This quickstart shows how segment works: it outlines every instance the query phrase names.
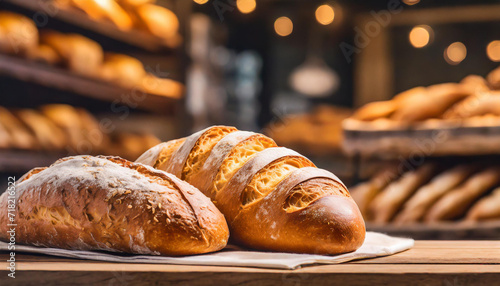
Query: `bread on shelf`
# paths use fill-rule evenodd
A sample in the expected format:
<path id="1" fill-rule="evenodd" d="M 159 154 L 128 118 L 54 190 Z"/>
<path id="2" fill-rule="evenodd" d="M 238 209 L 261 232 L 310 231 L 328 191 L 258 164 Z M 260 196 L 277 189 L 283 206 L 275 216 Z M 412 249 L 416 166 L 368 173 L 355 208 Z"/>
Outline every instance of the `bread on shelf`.
<path id="1" fill-rule="evenodd" d="M 0 52 L 15 55 L 24 56 L 31 53 L 38 45 L 39 39 L 38 29 L 33 21 L 27 17 L 19 14 L 7 11 L 0 11 Z"/>
<path id="2" fill-rule="evenodd" d="M 324 170 L 316 168 L 313 163 L 301 155 L 289 149 L 277 146 L 272 139 L 260 134 L 238 130 L 232 127 L 214 126 L 198 132 L 186 138 L 160 144 L 152 148 L 139 157 L 137 161 L 169 172 L 198 188 L 214 202 L 228 220 L 232 240 L 247 247 L 265 250 L 306 253 L 333 254 L 353 251 L 362 245 L 365 234 L 365 227 L 360 212 L 343 183 L 334 175 Z"/>
<path id="3" fill-rule="evenodd" d="M 166 255 L 170 256 L 200 254 L 219 250 L 225 247 L 229 234 L 228 228 L 224 217 L 208 198 L 198 190 L 174 176 L 138 163 L 133 163 L 118 157 L 105 157 L 77 156 L 60 159 L 48 168 L 36 168 L 29 172 L 16 183 L 16 222 L 17 226 L 16 243 L 76 250 L 99 250 L 137 254 Z M 7 227 L 9 218 L 6 211 L 0 214 L 0 240 L 8 241 Z M 0 195 L 0 208 L 7 209 L 9 191 Z"/>
<path id="4" fill-rule="evenodd" d="M 434 129 L 464 126 L 468 124 L 467 120 L 473 118 L 474 126 L 481 126 L 480 117 L 500 117 L 500 94 L 496 82 L 500 82 L 500 67 L 488 74 L 487 79 L 477 75 L 469 75 L 457 83 L 449 83 L 437 84 L 426 87 L 416 87 L 400 93 L 390 100 L 369 103 L 361 107 L 349 118 L 343 124 L 345 130 L 372 131 L 424 129 Z M 492 120 L 488 120 L 485 124 L 491 124 Z"/>
<path id="5" fill-rule="evenodd" d="M 374 198 L 366 202 L 367 187 L 380 179 L 380 172 L 365 182 L 351 188 L 353 197 L 358 204 L 369 211 L 363 213 L 365 220 L 370 223 L 383 224 L 390 224 L 400 226 L 417 223 L 435 223 L 445 221 L 464 221 L 500 220 L 500 213 L 495 208 L 500 209 L 500 203 L 497 192 L 492 191 L 500 186 L 500 167 L 493 164 L 474 162 L 459 164 L 440 164 L 438 168 L 434 167 L 438 164 L 434 162 L 427 163 L 421 166 L 417 166 L 415 170 L 405 171 L 398 170 L 398 175 L 386 176 L 385 187 L 380 191 L 375 192 Z M 396 172 L 397 168 L 393 168 L 391 172 Z"/>
<path id="6" fill-rule="evenodd" d="M 40 39 L 41 43 L 54 49 L 62 60 L 62 64 L 72 71 L 90 77 L 95 77 L 99 74 L 99 69 L 103 61 L 103 51 L 101 46 L 96 42 L 86 37 L 76 34 L 65 34 L 54 31 L 45 30 L 41 32 Z"/>
<path id="7" fill-rule="evenodd" d="M 99 21 L 106 20 L 111 22 L 116 25 L 120 29 L 126 31 L 132 29 L 133 25 L 132 19 L 129 15 L 116 1 L 112 0 L 71 0 L 71 3 L 76 7 L 82 10 L 91 18 Z"/>

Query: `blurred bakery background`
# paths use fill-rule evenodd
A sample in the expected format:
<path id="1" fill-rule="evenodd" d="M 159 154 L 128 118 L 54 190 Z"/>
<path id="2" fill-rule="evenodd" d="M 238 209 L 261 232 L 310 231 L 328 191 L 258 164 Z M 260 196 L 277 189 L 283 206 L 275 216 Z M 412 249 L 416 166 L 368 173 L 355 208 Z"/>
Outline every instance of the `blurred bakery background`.
<path id="1" fill-rule="evenodd" d="M 320 167 L 330 170 L 346 183 L 361 209 L 370 229 L 422 239 L 493 239 L 500 234 L 500 43 L 500 3 L 496 1 L 449 1 L 390 0 L 386 1 L 204 0 L 0 0 L 0 171 L 4 190 L 8 176 L 20 176 L 33 167 L 48 165 L 60 157 L 77 154 L 111 154 L 134 160 L 146 150 L 160 142 L 188 135 L 209 125 L 222 124 L 268 134 L 279 144 L 293 149 L 309 157 Z"/>

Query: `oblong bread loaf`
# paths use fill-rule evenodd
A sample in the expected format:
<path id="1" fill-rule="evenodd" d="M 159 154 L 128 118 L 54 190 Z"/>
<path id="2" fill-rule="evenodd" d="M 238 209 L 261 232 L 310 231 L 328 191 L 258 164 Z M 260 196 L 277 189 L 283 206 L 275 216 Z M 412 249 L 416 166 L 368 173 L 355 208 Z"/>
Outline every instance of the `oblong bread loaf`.
<path id="1" fill-rule="evenodd" d="M 17 233 L 15 242 L 40 246 L 80 250 L 100 250 L 141 254 L 166 255 L 186 255 L 210 252 L 222 249 L 226 245 L 229 233 L 227 225 L 223 216 L 210 200 L 193 187 L 172 175 L 138 163 L 133 163 L 118 157 L 75 156 L 61 159 L 49 167 L 34 169 L 18 181 L 15 189 Z M 6 241 L 8 219 L 7 211 L 0 213 L 0 239 Z M 9 195 L 6 191 L 0 198 L 0 207 L 7 210 Z"/>

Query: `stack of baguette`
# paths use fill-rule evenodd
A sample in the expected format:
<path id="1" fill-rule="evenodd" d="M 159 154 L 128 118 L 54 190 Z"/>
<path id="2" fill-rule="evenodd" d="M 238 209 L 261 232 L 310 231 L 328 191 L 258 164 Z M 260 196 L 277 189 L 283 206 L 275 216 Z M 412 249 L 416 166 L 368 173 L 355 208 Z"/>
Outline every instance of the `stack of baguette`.
<path id="1" fill-rule="evenodd" d="M 278 144 L 312 155 L 318 155 L 327 154 L 340 151 L 343 138 L 341 122 L 352 114 L 352 110 L 345 108 L 327 105 L 319 105 L 310 112 L 303 114 L 291 115 L 281 118 L 279 122 L 271 123 L 264 129 L 264 133 L 274 139 Z"/>
<path id="2" fill-rule="evenodd" d="M 360 108 L 348 119 L 343 122 L 344 129 L 362 129 L 373 130 L 418 128 L 431 129 L 449 126 L 495 126 L 500 125 L 500 67 L 490 72 L 486 79 L 476 75 L 470 75 L 466 77 L 459 83 L 448 83 L 438 84 L 427 87 L 416 87 L 396 95 L 393 99 L 386 101 L 372 102 Z"/>
<path id="3" fill-rule="evenodd" d="M 171 10 L 155 4 L 156 0 L 71 0 L 67 1 L 55 1 L 59 8 L 66 9 L 77 9 L 82 11 L 95 21 L 103 21 L 112 23 L 122 30 L 127 31 L 134 29 L 140 30 L 160 38 L 170 45 L 175 46 L 179 45 L 181 41 L 179 33 L 179 21 L 177 17 Z"/>
<path id="4" fill-rule="evenodd" d="M 477 221 L 500 220 L 500 166 L 481 163 L 463 164 L 445 166 L 430 162 L 402 173 L 401 168 L 391 167 L 384 168 L 377 173 L 369 180 L 351 188 L 351 195 L 357 203 L 366 221 L 380 224 L 391 223 L 396 225 L 421 222 L 430 223 L 441 221 Z"/>
<path id="5" fill-rule="evenodd" d="M 109 82 L 129 89 L 133 89 L 153 94 L 177 98 L 182 96 L 184 88 L 180 82 L 165 78 L 160 78 L 146 71 L 141 61 L 128 55 L 104 52 L 100 44 L 88 38 L 78 34 L 66 34 L 50 30 L 38 31 L 34 21 L 22 15 L 4 11 L 0 11 L 0 52 L 55 66 L 61 67 L 80 75 Z"/>
<path id="6" fill-rule="evenodd" d="M 96 118 L 84 109 L 62 104 L 50 104 L 41 106 L 38 110 L 30 109 L 16 109 L 10 110 L 0 106 L 0 149 L 42 150 L 67 152 L 73 154 L 112 154 L 131 159 L 136 158 L 146 150 L 161 142 L 152 134 L 135 134 L 116 131 L 110 134 L 103 132 Z"/>

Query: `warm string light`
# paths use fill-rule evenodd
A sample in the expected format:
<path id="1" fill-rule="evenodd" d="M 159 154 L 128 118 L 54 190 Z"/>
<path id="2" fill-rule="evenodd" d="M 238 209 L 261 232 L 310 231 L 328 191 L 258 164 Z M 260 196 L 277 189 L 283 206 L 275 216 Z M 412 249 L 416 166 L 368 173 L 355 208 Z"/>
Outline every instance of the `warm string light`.
<path id="1" fill-rule="evenodd" d="M 327 25 L 333 22 L 335 15 L 334 9 L 330 6 L 325 4 L 318 7 L 315 12 L 316 19 L 319 23 L 323 25 Z"/>
<path id="2" fill-rule="evenodd" d="M 287 36 L 291 34 L 293 30 L 293 23 L 290 18 L 283 16 L 275 20 L 274 24 L 274 28 L 276 33 L 281 36 Z"/>
<path id="3" fill-rule="evenodd" d="M 486 52 L 488 57 L 491 61 L 498 62 L 500 61 L 500 40 L 496 40 L 491 42 L 487 45 L 487 47 Z"/>
<path id="4" fill-rule="evenodd" d="M 427 46 L 432 40 L 433 36 L 433 32 L 432 28 L 426 25 L 421 25 L 413 27 L 409 34 L 409 40 L 412 46 L 416 48 L 421 48 Z"/>
<path id="5" fill-rule="evenodd" d="M 466 58 L 467 52 L 466 46 L 463 43 L 459 42 L 454 42 L 447 47 L 444 52 L 444 58 L 448 64 L 453 65 L 457 65 L 463 61 Z"/>
<path id="6" fill-rule="evenodd" d="M 250 13 L 254 11 L 256 7 L 256 1 L 254 0 L 237 0 L 236 5 L 238 9 L 241 13 L 246 14 Z"/>
<path id="7" fill-rule="evenodd" d="M 208 0 L 193 0 L 194 2 L 201 5 L 202 4 L 204 4 L 208 2 Z"/>

